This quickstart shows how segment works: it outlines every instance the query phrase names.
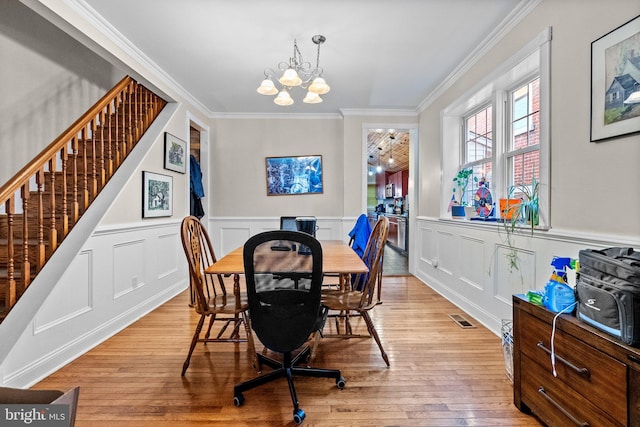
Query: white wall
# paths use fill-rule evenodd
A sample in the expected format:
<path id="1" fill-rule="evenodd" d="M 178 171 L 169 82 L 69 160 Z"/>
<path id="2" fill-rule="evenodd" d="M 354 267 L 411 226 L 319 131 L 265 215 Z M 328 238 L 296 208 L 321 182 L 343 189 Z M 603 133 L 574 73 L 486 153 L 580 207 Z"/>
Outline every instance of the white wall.
<path id="1" fill-rule="evenodd" d="M 598 143 L 589 143 L 590 113 L 590 46 L 592 42 L 640 13 L 637 0 L 617 0 L 609 2 L 573 0 L 544 0 L 466 72 L 433 99 L 420 114 L 420 197 L 417 229 L 419 233 L 414 249 L 418 252 L 415 270 L 418 277 L 498 333 L 501 318 L 511 317 L 510 294 L 544 286 L 552 270 L 549 264 L 553 255 L 577 257 L 580 248 L 624 245 L 640 247 L 640 223 L 637 213 L 640 209 L 640 177 L 637 173 L 637 163 L 640 158 L 640 136 L 636 134 Z M 516 247 L 521 253 L 523 275 L 510 275 L 505 256 L 504 235 L 498 234 L 498 227 L 463 224 L 439 218 L 440 206 L 450 201 L 440 199 L 440 187 L 449 185 L 451 177 L 441 177 L 441 112 L 548 26 L 552 27 L 551 60 L 551 171 L 550 231 L 536 231 L 534 238 L 526 235 L 518 239 Z M 617 210 L 622 199 L 625 207 Z"/>
<path id="2" fill-rule="evenodd" d="M 207 117 L 199 106 L 182 97 L 176 88 L 156 75 L 156 71 L 138 63 L 109 43 L 103 42 L 100 46 L 113 52 L 99 52 L 107 57 L 117 52 L 121 63 L 131 62 L 130 74 L 137 74 L 139 82 L 146 75 L 150 81 L 144 83 L 172 103 L 168 104 L 81 219 L 0 326 L 0 385 L 28 387 L 117 332 L 185 289 L 188 284 L 186 264 L 179 237 L 179 222 L 188 212 L 188 176 L 163 169 L 164 131 L 187 141 L 189 119 L 204 123 Z M 11 60 L 3 61 L 4 66 L 15 62 L 19 67 L 34 63 L 33 45 L 41 52 L 50 52 L 61 57 L 73 82 L 76 74 L 92 82 L 89 86 L 97 86 L 104 74 L 96 73 L 94 77 L 88 70 L 101 69 L 108 74 L 115 69 L 102 59 L 31 12 L 17 7 L 16 2 L 2 2 L 2 9 L 10 3 L 17 8 L 23 18 L 19 24 L 44 36 L 29 43 L 13 43 L 13 27 L 0 25 L 0 37 L 13 47 Z M 44 112 L 40 106 L 22 102 L 40 82 L 39 75 L 25 73 L 23 78 L 9 94 L 16 110 L 26 117 L 33 115 L 53 115 L 67 121 L 61 130 L 51 125 L 52 140 L 110 88 L 111 82 L 89 102 L 74 96 L 76 86 L 58 87 L 63 94 L 46 100 L 52 105 Z M 174 176 L 173 217 L 148 219 L 141 219 L 141 175 L 144 170 Z M 52 82 L 48 75 L 48 61 L 36 60 L 43 79 Z M 72 14 L 64 20 L 67 25 L 82 24 L 83 19 Z M 99 38 L 99 34 L 83 34 L 88 39 Z M 54 6 L 64 9 L 68 5 L 54 1 Z M 42 147 L 30 147 L 35 154 Z M 123 71 L 114 81 L 118 81 L 125 75 Z M 73 101 L 73 108 L 66 106 Z"/>
<path id="3" fill-rule="evenodd" d="M 18 1 L 2 1 L 0 5 L 0 81 L 0 150 L 0 186 L 13 176 L 122 78 L 124 74 L 106 61 L 102 60 L 75 40 L 52 26 Z"/>
<path id="4" fill-rule="evenodd" d="M 309 119 L 299 118 L 289 119 L 284 115 L 268 118 L 247 119 L 237 118 L 218 118 L 211 121 L 212 132 L 209 163 L 211 195 L 207 212 L 214 217 L 271 216 L 275 217 L 291 215 L 342 216 L 344 208 L 335 200 L 342 200 L 344 189 L 342 127 L 342 121 L 335 117 Z M 323 194 L 267 196 L 265 157 L 300 156 L 321 154 L 323 171 Z"/>

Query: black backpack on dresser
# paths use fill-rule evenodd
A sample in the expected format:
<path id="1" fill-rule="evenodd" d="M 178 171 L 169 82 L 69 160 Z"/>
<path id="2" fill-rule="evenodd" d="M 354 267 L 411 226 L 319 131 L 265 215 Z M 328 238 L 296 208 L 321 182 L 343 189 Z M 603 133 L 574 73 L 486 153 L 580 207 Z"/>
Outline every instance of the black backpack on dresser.
<path id="1" fill-rule="evenodd" d="M 582 321 L 620 339 L 625 343 L 636 347 L 640 346 L 640 253 L 629 247 L 613 247 L 601 250 L 587 249 L 579 251 L 579 258 L 580 266 L 576 288 L 578 304 L 576 315 Z"/>

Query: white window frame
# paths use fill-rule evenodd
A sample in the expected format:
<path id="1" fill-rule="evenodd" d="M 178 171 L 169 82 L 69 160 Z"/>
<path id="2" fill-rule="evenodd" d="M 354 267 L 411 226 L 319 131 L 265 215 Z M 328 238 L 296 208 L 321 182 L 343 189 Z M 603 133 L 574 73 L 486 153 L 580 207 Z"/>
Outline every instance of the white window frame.
<path id="1" fill-rule="evenodd" d="M 527 153 L 541 150 L 541 141 L 537 144 L 511 150 L 511 142 L 516 136 L 528 131 L 533 130 L 533 123 L 529 123 L 528 126 L 523 127 L 524 131 L 517 134 L 513 132 L 512 125 L 514 120 L 512 108 L 511 93 L 535 80 L 540 76 L 536 73 L 528 76 L 515 84 L 505 92 L 506 104 L 507 102 L 506 111 L 505 145 L 503 153 L 504 162 L 505 180 L 505 188 L 508 189 L 520 183 L 510 182 L 509 178 L 514 172 L 509 168 L 513 166 L 508 160 Z M 530 96 L 528 102 L 528 110 L 530 113 L 532 102 Z M 542 159 L 540 159 L 540 168 L 542 163 Z M 541 109 L 538 114 L 542 114 Z"/>
<path id="2" fill-rule="evenodd" d="M 540 79 L 540 209 L 540 229 L 547 229 L 550 224 L 550 97 L 550 57 L 551 27 L 548 27 L 468 91 L 443 110 L 441 117 L 442 184 L 441 189 L 440 218 L 444 219 L 452 217 L 448 210 L 454 177 L 463 163 L 464 118 L 491 102 L 493 106 L 493 153 L 492 180 L 489 187 L 496 207 L 500 198 L 506 198 L 508 191 L 507 167 L 505 153 L 507 145 L 510 108 L 508 104 L 509 92 L 537 75 Z"/>

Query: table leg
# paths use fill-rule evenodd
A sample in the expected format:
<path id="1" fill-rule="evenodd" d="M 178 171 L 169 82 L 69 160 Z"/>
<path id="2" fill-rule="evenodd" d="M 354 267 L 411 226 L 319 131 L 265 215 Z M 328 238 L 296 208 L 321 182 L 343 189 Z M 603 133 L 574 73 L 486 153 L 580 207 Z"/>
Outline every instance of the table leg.
<path id="1" fill-rule="evenodd" d="M 240 299 L 240 274 L 233 274 L 233 289 L 234 295 L 236 299 L 236 304 L 239 306 L 241 302 Z M 239 339 L 239 330 L 238 326 L 240 321 L 240 317 L 238 313 L 235 314 L 234 324 L 235 326 L 230 339 Z"/>

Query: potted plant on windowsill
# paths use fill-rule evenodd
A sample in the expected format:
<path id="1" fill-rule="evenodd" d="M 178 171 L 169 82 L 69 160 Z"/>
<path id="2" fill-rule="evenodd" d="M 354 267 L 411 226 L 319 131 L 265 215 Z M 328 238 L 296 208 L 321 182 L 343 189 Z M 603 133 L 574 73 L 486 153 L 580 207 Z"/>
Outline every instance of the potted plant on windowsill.
<path id="1" fill-rule="evenodd" d="M 450 208 L 452 214 L 452 218 L 456 219 L 465 218 L 465 207 L 468 203 L 463 199 L 470 180 L 477 183 L 478 178 L 473 176 L 473 169 L 470 167 L 461 169 L 453 179 L 454 184 Z"/>
<path id="2" fill-rule="evenodd" d="M 533 236 L 534 228 L 539 225 L 539 195 L 540 185 L 538 180 L 533 175 L 531 185 L 519 184 L 510 188 L 507 200 L 518 200 L 516 204 L 507 203 L 505 212 L 509 212 L 510 216 L 503 216 L 503 227 L 506 233 L 505 243 L 509 248 L 507 255 L 510 271 L 519 270 L 519 263 L 518 254 L 513 242 L 513 234 L 519 229 L 527 228 Z"/>

